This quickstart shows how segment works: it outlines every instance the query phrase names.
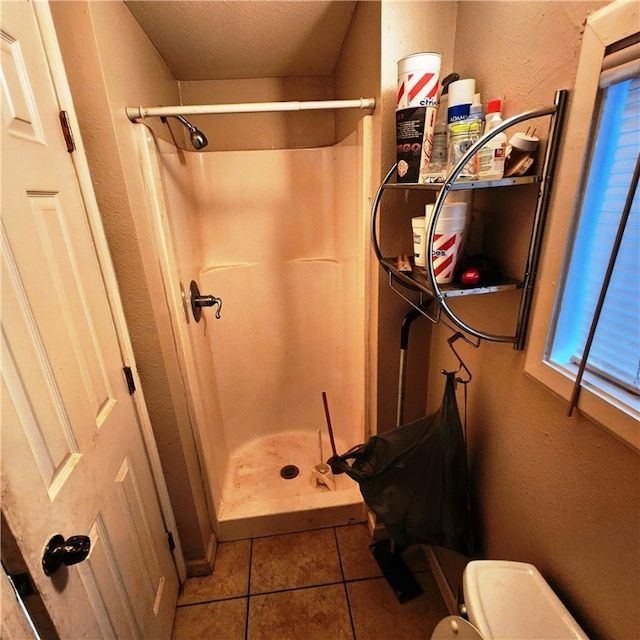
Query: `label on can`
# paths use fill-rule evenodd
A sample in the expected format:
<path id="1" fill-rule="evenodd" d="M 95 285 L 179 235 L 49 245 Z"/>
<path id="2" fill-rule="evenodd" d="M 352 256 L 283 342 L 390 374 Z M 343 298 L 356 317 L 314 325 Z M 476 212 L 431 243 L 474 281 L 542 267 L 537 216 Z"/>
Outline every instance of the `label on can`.
<path id="1" fill-rule="evenodd" d="M 435 107 L 412 107 L 396 111 L 397 171 L 397 181 L 405 183 L 418 183 L 421 169 L 427 166 L 430 160 L 433 143 L 433 135 L 436 111 Z"/>
<path id="2" fill-rule="evenodd" d="M 447 114 L 447 118 L 449 123 L 464 120 L 469 117 L 471 104 L 469 102 L 464 104 L 452 105 L 448 107 Z"/>

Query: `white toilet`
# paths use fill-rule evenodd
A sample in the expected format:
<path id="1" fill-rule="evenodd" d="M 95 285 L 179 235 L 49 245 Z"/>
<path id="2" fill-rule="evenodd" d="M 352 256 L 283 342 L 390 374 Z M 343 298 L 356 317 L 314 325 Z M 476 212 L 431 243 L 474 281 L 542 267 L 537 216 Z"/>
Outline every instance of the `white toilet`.
<path id="1" fill-rule="evenodd" d="M 472 561 L 466 566 L 463 576 L 464 605 L 460 608 L 469 620 L 456 616 L 450 616 L 441 621 L 434 630 L 430 640 L 553 640 L 588 639 L 585 634 L 539 572 L 533 565 L 519 562 L 491 561 Z"/>

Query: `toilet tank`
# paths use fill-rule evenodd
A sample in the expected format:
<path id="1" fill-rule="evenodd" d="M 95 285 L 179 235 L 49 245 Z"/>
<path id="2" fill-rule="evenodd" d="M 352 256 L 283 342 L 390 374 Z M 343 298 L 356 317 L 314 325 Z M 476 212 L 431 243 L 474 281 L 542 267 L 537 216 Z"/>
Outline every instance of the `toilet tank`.
<path id="1" fill-rule="evenodd" d="M 535 567 L 531 564 L 509 561 L 490 561 L 472 561 L 466 566 L 463 576 L 464 599 L 469 620 L 480 632 L 484 638 L 520 640 L 520 639 L 547 640 L 589 639 Z"/>

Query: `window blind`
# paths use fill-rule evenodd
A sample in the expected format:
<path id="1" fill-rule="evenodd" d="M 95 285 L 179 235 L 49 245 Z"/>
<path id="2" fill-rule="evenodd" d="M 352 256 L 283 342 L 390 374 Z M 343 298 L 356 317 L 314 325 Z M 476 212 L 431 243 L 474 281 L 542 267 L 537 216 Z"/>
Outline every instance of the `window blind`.
<path id="1" fill-rule="evenodd" d="M 584 308 L 578 332 L 578 348 L 572 359 L 579 362 L 581 358 L 619 224 L 640 148 L 640 78 L 621 83 L 620 90 L 628 84 L 625 100 L 620 100 L 619 90 L 607 96 L 609 102 L 621 101 L 611 107 L 605 104 L 600 128 L 608 139 L 601 149 L 596 149 L 590 179 L 598 183 L 591 191 L 595 197 L 585 200 L 585 206 L 599 207 L 600 214 L 592 228 L 592 242 L 591 261 L 587 270 Z M 636 393 L 640 392 L 640 196 L 636 190 L 620 247 L 588 359 L 587 368 L 617 382 Z M 609 136 L 607 130 L 616 116 L 619 110 L 618 136 Z"/>
<path id="2" fill-rule="evenodd" d="M 606 273 L 640 149 L 640 69 L 636 61 L 622 58 L 616 51 L 619 64 L 607 67 L 602 73 L 603 98 L 582 204 L 551 355 L 553 361 L 579 364 L 583 370 L 582 359 Z M 628 217 L 587 359 L 586 368 L 635 394 L 640 393 L 640 196 L 635 192 Z"/>
<path id="3" fill-rule="evenodd" d="M 602 89 L 619 82 L 640 76 L 639 70 L 640 64 L 640 42 L 633 42 L 632 44 L 608 54 L 603 60 L 599 82 L 599 87 Z"/>

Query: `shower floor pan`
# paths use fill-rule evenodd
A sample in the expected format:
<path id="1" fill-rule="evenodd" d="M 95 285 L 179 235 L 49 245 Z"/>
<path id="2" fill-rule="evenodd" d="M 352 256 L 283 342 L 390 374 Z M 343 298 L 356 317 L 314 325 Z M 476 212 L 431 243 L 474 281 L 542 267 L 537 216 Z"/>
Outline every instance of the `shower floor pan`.
<path id="1" fill-rule="evenodd" d="M 221 502 L 218 506 L 218 538 L 223 541 L 279 534 L 364 522 L 366 518 L 366 509 L 357 483 L 344 474 L 334 475 L 336 490 L 331 490 L 313 478 L 312 471 L 319 462 L 318 433 L 295 431 L 273 434 L 250 441 L 231 454 L 224 483 Z M 330 444 L 323 434 L 323 449 L 325 461 L 331 456 Z M 338 452 L 343 454 L 351 445 L 346 446 L 338 439 L 336 445 Z M 297 476 L 291 466 L 300 470 Z"/>

